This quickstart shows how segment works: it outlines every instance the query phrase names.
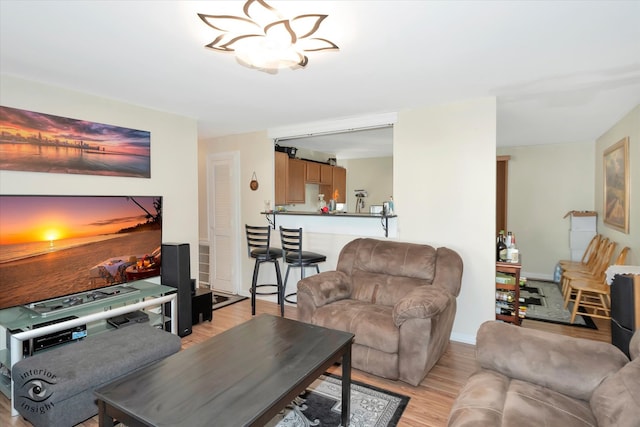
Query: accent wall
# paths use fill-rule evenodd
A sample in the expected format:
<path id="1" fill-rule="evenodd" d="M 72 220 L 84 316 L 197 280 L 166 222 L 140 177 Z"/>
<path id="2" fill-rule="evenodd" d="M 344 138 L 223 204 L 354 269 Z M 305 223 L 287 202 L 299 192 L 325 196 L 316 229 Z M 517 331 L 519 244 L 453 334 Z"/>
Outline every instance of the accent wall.
<path id="1" fill-rule="evenodd" d="M 618 243 L 615 255 L 626 245 L 631 249 L 627 257 L 626 264 L 640 266 L 640 105 L 638 105 L 616 123 L 596 141 L 595 152 L 595 208 L 598 213 L 598 230 L 605 236 Z M 603 185 L 603 154 L 606 149 L 625 137 L 629 137 L 629 166 L 630 172 L 629 183 L 630 187 L 629 194 L 630 199 L 629 222 L 629 235 L 621 232 L 604 224 L 603 219 L 604 208 L 603 203 L 604 194 Z"/>

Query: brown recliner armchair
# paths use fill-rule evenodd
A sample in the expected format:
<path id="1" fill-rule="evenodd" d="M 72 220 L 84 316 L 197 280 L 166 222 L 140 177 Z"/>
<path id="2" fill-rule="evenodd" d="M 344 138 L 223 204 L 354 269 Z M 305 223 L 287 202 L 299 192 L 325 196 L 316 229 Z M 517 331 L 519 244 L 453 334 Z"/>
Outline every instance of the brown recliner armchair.
<path id="1" fill-rule="evenodd" d="M 437 249 L 427 245 L 369 239 L 356 239 L 345 246 L 340 253 L 336 271 L 327 271 L 298 281 L 298 316 L 301 321 L 353 333 L 355 337 L 352 353 L 352 367 L 383 377 L 418 385 L 441 356 L 447 347 L 456 311 L 456 298 L 460 292 L 463 264 L 459 255 L 453 250 L 443 247 Z"/>
<path id="2" fill-rule="evenodd" d="M 452 408 L 447 425 L 451 427 L 497 427 L 510 426 L 527 427 L 550 426 L 573 427 L 640 427 L 640 330 L 636 331 L 629 345 L 630 361 L 623 352 L 609 343 L 571 337 L 543 331 L 523 328 L 496 321 L 487 321 L 481 325 L 477 333 L 476 348 L 477 371 L 470 377 L 462 388 Z"/>

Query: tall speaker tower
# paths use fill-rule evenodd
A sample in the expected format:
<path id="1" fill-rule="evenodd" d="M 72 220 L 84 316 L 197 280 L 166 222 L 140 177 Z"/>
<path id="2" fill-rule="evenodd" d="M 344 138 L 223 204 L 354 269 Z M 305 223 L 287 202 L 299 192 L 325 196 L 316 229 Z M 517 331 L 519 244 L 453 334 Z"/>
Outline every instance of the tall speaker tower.
<path id="1" fill-rule="evenodd" d="M 161 284 L 172 287 L 177 288 L 177 309 L 178 313 L 177 325 L 178 335 L 183 337 L 192 333 L 192 312 L 191 305 L 192 301 L 191 290 L 190 257 L 190 248 L 188 243 L 163 243 L 162 248 L 161 279 Z M 176 321 L 176 318 L 170 321 Z"/>

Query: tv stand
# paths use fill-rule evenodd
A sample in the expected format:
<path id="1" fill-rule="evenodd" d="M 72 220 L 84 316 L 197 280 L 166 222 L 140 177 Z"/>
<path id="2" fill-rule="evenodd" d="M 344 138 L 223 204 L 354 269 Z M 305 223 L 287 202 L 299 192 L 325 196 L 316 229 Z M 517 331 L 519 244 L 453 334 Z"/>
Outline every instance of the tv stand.
<path id="1" fill-rule="evenodd" d="M 38 315 L 45 317 L 71 309 L 75 310 L 77 306 L 92 304 L 103 299 L 126 294 L 136 293 L 140 291 L 136 287 L 127 285 L 118 285 L 110 287 L 98 289 L 63 297 L 56 298 L 26 305 L 26 308 L 32 310 Z"/>
<path id="2" fill-rule="evenodd" d="M 0 330 L 5 329 L 7 336 L 7 349 L 0 349 L 0 363 L 3 367 L 2 371 L 9 369 L 24 357 L 23 350 L 23 342 L 82 325 L 86 325 L 88 336 L 115 329 L 105 321 L 110 318 L 139 310 L 160 307 L 159 314 L 147 311 L 150 317 L 149 324 L 163 328 L 167 319 L 163 314 L 162 306 L 167 302 L 171 303 L 171 318 L 177 318 L 177 296 L 175 288 L 158 284 L 148 280 L 141 280 L 134 282 L 130 282 L 130 286 L 119 285 L 108 289 L 122 288 L 126 287 L 132 288 L 132 292 L 113 292 L 105 297 L 96 299 L 88 303 L 84 303 L 73 305 L 70 300 L 66 308 L 49 311 L 44 315 L 27 306 L 19 306 L 0 310 Z M 0 373 L 0 391 L 11 399 L 13 382 L 9 377 Z M 177 335 L 177 322 L 171 322 L 171 332 Z M 48 321 L 52 322 L 45 326 L 37 327 L 38 325 Z M 69 320 L 54 322 L 69 316 Z"/>

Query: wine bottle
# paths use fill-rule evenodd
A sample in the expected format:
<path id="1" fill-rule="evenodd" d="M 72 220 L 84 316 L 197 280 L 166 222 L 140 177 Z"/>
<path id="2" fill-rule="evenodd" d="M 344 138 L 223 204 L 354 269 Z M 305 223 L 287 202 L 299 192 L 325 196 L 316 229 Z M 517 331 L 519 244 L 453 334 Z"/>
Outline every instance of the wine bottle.
<path id="1" fill-rule="evenodd" d="M 501 291 L 497 290 L 495 295 L 495 299 L 499 301 L 505 301 L 510 303 L 514 301 L 514 296 L 512 292 L 506 291 Z"/>
<path id="2" fill-rule="evenodd" d="M 495 310 L 497 315 L 498 314 L 509 316 L 513 316 L 515 315 L 514 311 L 504 308 L 498 307 L 497 306 Z"/>
<path id="3" fill-rule="evenodd" d="M 516 246 L 516 242 L 515 235 L 513 235 L 511 240 L 511 244 L 508 249 L 509 254 L 508 259 L 509 257 L 509 262 L 515 263 L 519 263 L 519 251 Z"/>
<path id="4" fill-rule="evenodd" d="M 504 230 L 501 230 L 499 234 L 497 242 L 496 255 L 496 261 L 503 261 L 503 259 L 501 256 L 501 252 L 506 249 L 506 245 L 504 239 Z"/>

